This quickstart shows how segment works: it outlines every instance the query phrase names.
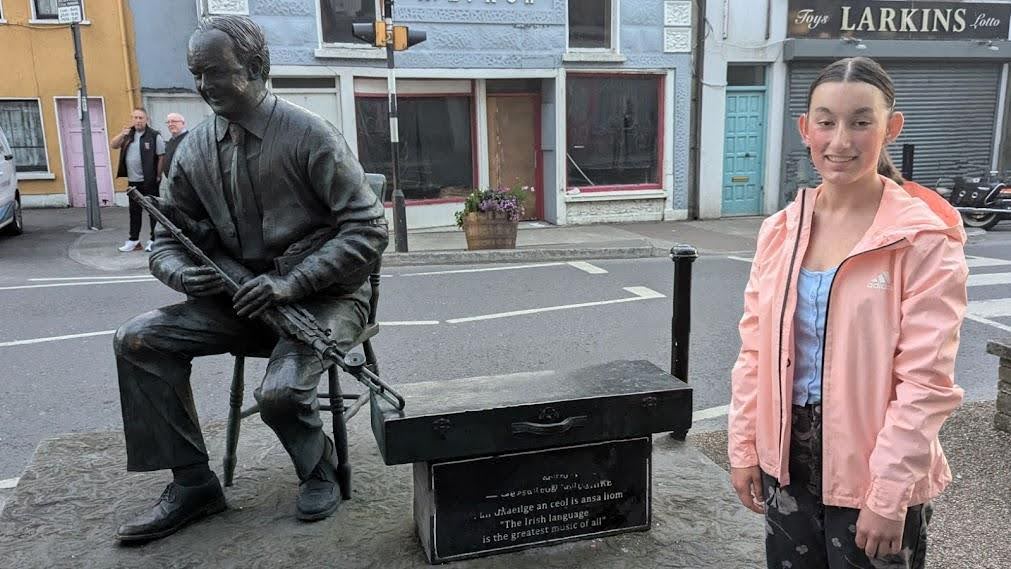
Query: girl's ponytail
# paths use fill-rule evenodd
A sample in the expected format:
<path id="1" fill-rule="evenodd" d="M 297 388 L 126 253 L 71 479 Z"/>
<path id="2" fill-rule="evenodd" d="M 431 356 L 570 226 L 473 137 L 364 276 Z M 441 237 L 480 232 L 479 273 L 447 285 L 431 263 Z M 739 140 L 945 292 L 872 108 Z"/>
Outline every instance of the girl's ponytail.
<path id="1" fill-rule="evenodd" d="M 887 151 L 887 146 L 882 147 L 878 162 L 877 169 L 878 174 L 885 176 L 893 180 L 899 185 L 903 185 L 904 180 L 901 174 L 894 164 L 890 156 Z"/>

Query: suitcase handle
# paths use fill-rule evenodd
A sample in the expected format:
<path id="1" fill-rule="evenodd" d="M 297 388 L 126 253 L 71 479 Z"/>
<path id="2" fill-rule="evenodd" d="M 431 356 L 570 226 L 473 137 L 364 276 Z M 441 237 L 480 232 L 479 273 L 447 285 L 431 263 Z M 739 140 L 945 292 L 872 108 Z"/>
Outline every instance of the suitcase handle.
<path id="1" fill-rule="evenodd" d="M 516 435 L 521 434 L 529 434 L 537 436 L 548 436 L 566 433 L 572 429 L 583 425 L 587 423 L 587 416 L 572 416 L 561 421 L 554 423 L 517 422 L 511 424 L 512 434 Z"/>

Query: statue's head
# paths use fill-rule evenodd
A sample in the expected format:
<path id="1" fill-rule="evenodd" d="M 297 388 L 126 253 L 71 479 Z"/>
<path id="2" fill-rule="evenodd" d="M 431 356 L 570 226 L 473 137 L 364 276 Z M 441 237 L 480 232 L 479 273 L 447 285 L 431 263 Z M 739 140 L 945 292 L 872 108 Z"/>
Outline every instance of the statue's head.
<path id="1" fill-rule="evenodd" d="M 203 17 L 189 40 L 187 62 L 194 79 L 197 90 L 214 112 L 227 118 L 236 118 L 254 107 L 263 97 L 270 68 L 269 53 L 263 32 L 251 19 L 241 16 L 226 15 Z"/>

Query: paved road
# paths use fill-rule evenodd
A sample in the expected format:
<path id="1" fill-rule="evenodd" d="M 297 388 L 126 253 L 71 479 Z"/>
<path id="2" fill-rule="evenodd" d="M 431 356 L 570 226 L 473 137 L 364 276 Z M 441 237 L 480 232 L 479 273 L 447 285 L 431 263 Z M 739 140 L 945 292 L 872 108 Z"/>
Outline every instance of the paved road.
<path id="1" fill-rule="evenodd" d="M 544 369 L 566 369 L 616 359 L 646 359 L 666 369 L 669 364 L 671 262 L 663 258 L 532 265 L 391 268 L 383 280 L 380 319 L 386 324 L 376 343 L 384 376 L 394 383 L 444 379 Z M 35 228 L 24 237 L 0 241 L 0 415 L 0 480 L 18 476 L 40 439 L 60 433 L 120 428 L 120 414 L 110 331 L 135 314 L 180 300 L 181 296 L 139 272 L 100 273 L 66 259 L 67 248 L 76 236 L 59 227 Z M 703 257 L 696 263 L 690 379 L 695 387 L 695 409 L 713 417 L 695 424 L 698 429 L 720 428 L 725 420 L 720 409 L 729 399 L 729 373 L 738 349 L 736 326 L 749 265 L 744 257 Z M 1011 334 L 1011 229 L 997 229 L 968 247 L 974 279 L 970 283 L 973 318 L 965 323 L 957 376 L 972 400 L 995 398 L 995 361 L 984 352 L 986 338 Z M 194 362 L 194 391 L 202 421 L 225 418 L 231 360 L 223 355 Z M 263 362 L 254 362 L 249 368 L 262 371 Z"/>

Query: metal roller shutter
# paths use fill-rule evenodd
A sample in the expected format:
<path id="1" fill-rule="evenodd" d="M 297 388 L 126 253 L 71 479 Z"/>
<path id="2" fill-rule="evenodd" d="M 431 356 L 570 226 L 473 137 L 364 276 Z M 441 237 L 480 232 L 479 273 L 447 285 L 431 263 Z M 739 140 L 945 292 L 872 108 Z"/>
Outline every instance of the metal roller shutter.
<path id="1" fill-rule="evenodd" d="M 990 168 L 1001 72 L 1001 65 L 992 63 L 890 62 L 884 61 L 883 65 L 894 81 L 897 95 L 896 108 L 905 115 L 905 124 L 902 134 L 888 149 L 897 167 L 901 164 L 902 144 L 915 144 L 914 180 L 933 188 L 939 177 L 960 173 L 953 162 L 960 160 Z M 798 64 L 792 67 L 789 78 L 789 122 L 786 129 L 795 129 L 796 118 L 806 110 L 807 89 L 827 62 Z M 788 136 L 784 139 L 793 142 L 787 150 L 784 190 L 793 195 L 799 179 L 803 181 L 806 171 L 815 177 L 807 183 L 817 185 L 817 177 L 798 136 Z"/>

